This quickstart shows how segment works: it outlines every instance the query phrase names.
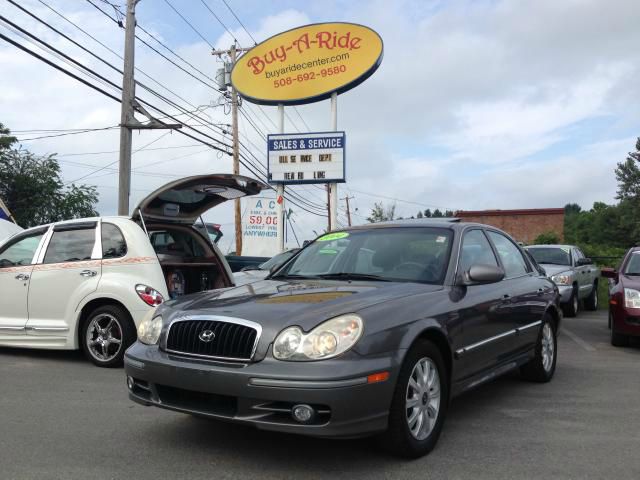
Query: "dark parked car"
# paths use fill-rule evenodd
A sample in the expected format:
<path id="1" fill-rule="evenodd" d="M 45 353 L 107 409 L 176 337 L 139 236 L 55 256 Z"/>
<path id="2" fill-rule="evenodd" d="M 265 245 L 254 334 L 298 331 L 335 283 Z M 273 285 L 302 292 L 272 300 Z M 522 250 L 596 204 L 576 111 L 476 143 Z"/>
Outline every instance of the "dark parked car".
<path id="1" fill-rule="evenodd" d="M 526 379 L 545 383 L 553 377 L 556 363 L 556 333 L 562 317 L 557 286 L 538 271 L 509 236 L 494 228 L 478 224 L 425 221 L 366 225 L 321 236 L 268 278 L 246 286 L 184 297 L 161 305 L 139 328 L 139 340 L 127 351 L 125 365 L 130 398 L 138 403 L 251 425 L 263 429 L 325 437 L 350 437 L 381 433 L 382 442 L 399 455 L 414 457 L 428 453 L 437 442 L 451 398 L 518 367 Z"/>
<path id="2" fill-rule="evenodd" d="M 609 327 L 611 331 L 611 344 L 615 346 L 626 346 L 631 336 L 640 337 L 640 247 L 633 247 L 626 253 L 619 270 L 608 268 L 602 268 L 602 276 L 613 279 L 609 293 Z"/>

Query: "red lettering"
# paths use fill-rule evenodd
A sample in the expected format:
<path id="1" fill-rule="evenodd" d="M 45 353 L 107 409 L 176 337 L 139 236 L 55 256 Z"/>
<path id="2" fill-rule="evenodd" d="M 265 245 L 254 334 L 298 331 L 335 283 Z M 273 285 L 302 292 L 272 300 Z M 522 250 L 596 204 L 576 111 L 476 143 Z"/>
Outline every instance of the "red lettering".
<path id="1" fill-rule="evenodd" d="M 360 47 L 360 43 L 362 39 L 358 37 L 356 37 L 352 39 L 350 43 L 349 48 L 351 50 L 359 49 Z"/>
<path id="2" fill-rule="evenodd" d="M 321 48 L 325 48 L 332 49 L 331 45 L 330 47 L 330 42 L 332 38 L 332 36 L 330 32 L 319 32 L 316 34 L 316 38 L 318 43 L 318 47 Z"/>
<path id="3" fill-rule="evenodd" d="M 255 56 L 251 58 L 250 58 L 248 62 L 247 61 L 247 66 L 253 69 L 252 73 L 256 74 L 256 75 L 261 73 L 264 70 L 265 64 L 259 57 Z"/>
<path id="4" fill-rule="evenodd" d="M 337 46 L 344 49 L 349 48 L 350 42 L 350 32 L 347 32 L 346 34 L 342 36 L 337 39 Z"/>
<path id="5" fill-rule="evenodd" d="M 286 50 L 284 46 L 280 46 L 275 49 L 275 56 L 282 62 L 284 62 L 285 61 L 287 57 Z"/>
<path id="6" fill-rule="evenodd" d="M 310 47 L 310 45 L 308 33 L 305 33 L 295 41 L 292 43 L 297 47 L 298 53 L 302 53 L 304 50 L 308 50 Z"/>

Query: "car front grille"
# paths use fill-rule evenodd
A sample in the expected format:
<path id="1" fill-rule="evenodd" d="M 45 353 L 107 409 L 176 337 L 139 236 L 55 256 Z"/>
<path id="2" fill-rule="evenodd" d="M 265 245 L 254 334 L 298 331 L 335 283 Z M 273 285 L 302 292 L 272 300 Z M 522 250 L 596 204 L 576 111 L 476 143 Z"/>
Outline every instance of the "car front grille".
<path id="1" fill-rule="evenodd" d="M 248 361 L 252 358 L 259 335 L 259 327 L 246 324 L 220 320 L 204 319 L 187 319 L 185 320 L 178 320 L 171 324 L 167 337 L 166 348 L 167 352 L 217 359 L 236 361 Z"/>

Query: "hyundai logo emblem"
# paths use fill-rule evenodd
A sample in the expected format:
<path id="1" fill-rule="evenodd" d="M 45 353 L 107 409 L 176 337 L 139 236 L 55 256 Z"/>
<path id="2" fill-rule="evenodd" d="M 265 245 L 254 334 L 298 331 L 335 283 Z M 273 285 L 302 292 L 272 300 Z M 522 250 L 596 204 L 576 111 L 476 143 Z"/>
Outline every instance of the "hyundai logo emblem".
<path id="1" fill-rule="evenodd" d="M 215 333 L 211 330 L 203 330 L 199 335 L 199 339 L 203 342 L 208 343 L 214 340 L 215 336 Z"/>

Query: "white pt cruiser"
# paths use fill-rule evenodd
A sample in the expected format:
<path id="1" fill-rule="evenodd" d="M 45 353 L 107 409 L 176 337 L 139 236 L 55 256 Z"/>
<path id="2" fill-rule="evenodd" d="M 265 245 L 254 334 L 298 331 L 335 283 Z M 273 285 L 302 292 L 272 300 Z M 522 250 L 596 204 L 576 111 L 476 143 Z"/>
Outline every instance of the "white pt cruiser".
<path id="1" fill-rule="evenodd" d="M 216 246 L 195 229 L 193 224 L 205 211 L 225 201 L 259 193 L 266 185 L 246 177 L 222 174 L 190 177 L 173 182 L 155 191 L 140 203 L 132 217 L 104 217 L 66 221 L 28 229 L 5 240 L 0 246 L 0 346 L 55 349 L 82 349 L 87 357 L 99 367 L 121 366 L 125 350 L 136 339 L 136 327 L 148 311 L 167 299 L 200 291 L 233 286 L 233 277 L 226 261 Z"/>

